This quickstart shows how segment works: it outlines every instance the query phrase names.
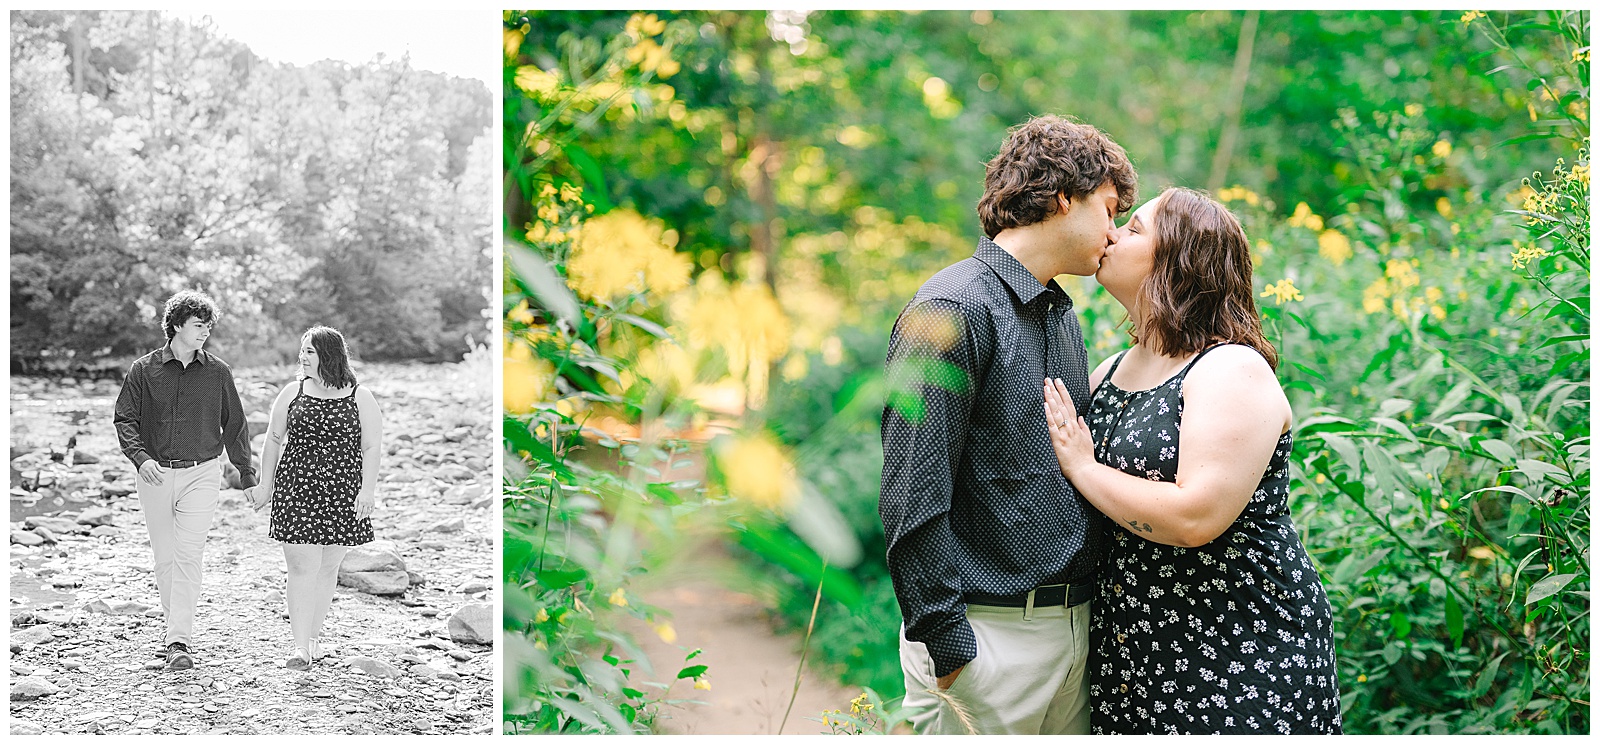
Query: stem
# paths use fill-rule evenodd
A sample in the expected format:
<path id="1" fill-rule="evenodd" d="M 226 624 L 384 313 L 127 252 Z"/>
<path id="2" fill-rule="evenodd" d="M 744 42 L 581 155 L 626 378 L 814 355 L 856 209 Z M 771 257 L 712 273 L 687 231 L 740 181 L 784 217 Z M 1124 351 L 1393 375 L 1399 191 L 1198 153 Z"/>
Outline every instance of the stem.
<path id="1" fill-rule="evenodd" d="M 1472 607 L 1477 616 L 1506 638 L 1524 659 L 1529 658 L 1529 651 L 1521 640 L 1495 620 L 1484 613 L 1467 593 L 1463 591 L 1445 574 L 1439 571 L 1424 553 L 1417 548 L 1390 525 L 1387 519 L 1378 515 L 1362 500 L 1350 499 L 1354 503 L 1411 555 L 1418 559 L 1428 572 L 1438 579 L 1464 603 Z"/>
<path id="2" fill-rule="evenodd" d="M 795 678 L 792 694 L 779 728 L 775 734 L 781 735 L 794 705 L 801 683 L 803 669 L 809 649 L 809 641 L 811 637 L 820 604 L 820 600 L 828 566 L 827 560 L 824 559 L 811 613 L 802 647 L 802 651 Z"/>

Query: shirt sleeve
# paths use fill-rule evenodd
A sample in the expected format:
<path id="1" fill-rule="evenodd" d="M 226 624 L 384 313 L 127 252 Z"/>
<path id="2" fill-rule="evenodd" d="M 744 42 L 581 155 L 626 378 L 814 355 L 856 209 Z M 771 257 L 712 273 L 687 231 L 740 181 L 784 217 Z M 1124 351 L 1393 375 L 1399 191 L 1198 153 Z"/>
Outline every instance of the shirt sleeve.
<path id="1" fill-rule="evenodd" d="M 145 371 L 137 360 L 126 374 L 115 405 L 113 421 L 122 453 L 131 461 L 136 469 L 153 458 L 148 453 L 140 432 L 140 420 L 147 387 Z"/>
<path id="2" fill-rule="evenodd" d="M 960 549 L 948 521 L 957 470 L 962 459 L 971 413 L 974 386 L 992 353 L 981 332 L 986 326 L 973 323 L 957 302 L 935 298 L 909 307 L 897 321 L 890 339 L 887 363 L 888 392 L 881 429 L 884 458 L 879 507 L 887 544 L 887 564 L 904 621 L 906 638 L 926 644 L 937 676 L 947 675 L 977 655 L 977 640 L 966 618 L 962 576 L 952 556 Z"/>
<path id="3" fill-rule="evenodd" d="M 240 475 L 240 483 L 243 488 L 248 488 L 258 485 L 249 438 L 247 421 L 231 370 L 225 370 L 223 377 L 223 394 L 222 439 L 231 463 L 236 467 Z"/>

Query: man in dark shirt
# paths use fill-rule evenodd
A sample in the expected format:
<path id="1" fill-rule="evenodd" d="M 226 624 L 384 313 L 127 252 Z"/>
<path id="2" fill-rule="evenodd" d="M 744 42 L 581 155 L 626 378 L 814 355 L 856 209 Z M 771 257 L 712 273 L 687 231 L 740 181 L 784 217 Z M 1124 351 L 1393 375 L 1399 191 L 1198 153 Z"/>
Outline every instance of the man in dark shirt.
<path id="1" fill-rule="evenodd" d="M 985 193 L 977 207 L 985 234 L 972 257 L 938 272 L 917 293 L 894 324 L 887 360 L 891 390 L 882 419 L 884 462 L 879 509 L 887 538 L 889 570 L 904 620 L 901 654 L 912 724 L 921 733 L 1087 734 L 1088 722 L 1086 666 L 1089 601 L 1103 548 L 1102 517 L 1065 479 L 1052 452 L 1043 409 L 1043 383 L 1052 376 L 1065 381 L 1080 412 L 1089 409 L 1086 349 L 1071 300 L 1052 278 L 1060 274 L 1093 275 L 1114 226 L 1113 218 L 1133 205 L 1137 177 L 1122 148 L 1094 127 L 1045 115 L 1015 127 L 986 170 Z"/>
<path id="2" fill-rule="evenodd" d="M 114 421 L 123 453 L 138 470 L 137 488 L 154 555 L 153 569 L 166 619 L 165 654 L 169 671 L 193 667 L 191 646 L 195 610 L 201 587 L 202 551 L 220 494 L 223 450 L 237 468 L 245 488 L 256 482 L 245 416 L 230 368 L 225 362 L 202 349 L 218 316 L 214 301 L 200 292 L 182 291 L 167 300 L 161 320 L 168 344 L 136 360 L 130 367 L 116 403 Z"/>

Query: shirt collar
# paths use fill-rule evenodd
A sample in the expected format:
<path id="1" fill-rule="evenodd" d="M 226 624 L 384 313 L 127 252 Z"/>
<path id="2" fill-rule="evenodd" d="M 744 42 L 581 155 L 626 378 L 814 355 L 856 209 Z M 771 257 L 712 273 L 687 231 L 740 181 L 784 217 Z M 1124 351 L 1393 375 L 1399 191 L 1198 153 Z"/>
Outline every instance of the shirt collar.
<path id="1" fill-rule="evenodd" d="M 1071 300 L 1053 278 L 1044 286 L 1021 262 L 987 237 L 981 237 L 973 256 L 992 269 L 1016 297 L 1025 305 L 1032 303 L 1042 295 L 1050 294 L 1052 301 L 1070 306 Z"/>
<path id="2" fill-rule="evenodd" d="M 177 359 L 175 353 L 171 350 L 170 341 L 160 349 L 159 363 L 163 364 Z M 207 354 L 203 347 L 196 351 L 195 360 L 203 365 L 207 363 Z"/>

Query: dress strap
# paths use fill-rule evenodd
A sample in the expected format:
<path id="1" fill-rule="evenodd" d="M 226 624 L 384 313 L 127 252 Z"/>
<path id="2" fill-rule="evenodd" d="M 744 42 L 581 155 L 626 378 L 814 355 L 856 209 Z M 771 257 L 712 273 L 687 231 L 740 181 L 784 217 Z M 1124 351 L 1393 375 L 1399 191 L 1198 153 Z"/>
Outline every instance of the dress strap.
<path id="1" fill-rule="evenodd" d="M 352 384 L 351 393 L 344 398 L 354 398 L 356 394 L 356 390 L 359 386 L 359 382 Z"/>
<path id="2" fill-rule="evenodd" d="M 304 386 L 305 378 L 300 378 L 298 382 L 298 388 L 296 398 L 304 395 Z"/>
<path id="3" fill-rule="evenodd" d="M 1186 376 L 1189 371 L 1204 355 L 1217 348 L 1232 344 L 1231 342 L 1217 342 L 1203 349 L 1190 360 L 1180 372 L 1178 377 Z"/>
<path id="4" fill-rule="evenodd" d="M 1106 374 L 1102 379 L 1102 383 L 1111 378 L 1114 374 L 1128 350 L 1122 350 L 1114 359 L 1112 365 L 1108 370 Z"/>

